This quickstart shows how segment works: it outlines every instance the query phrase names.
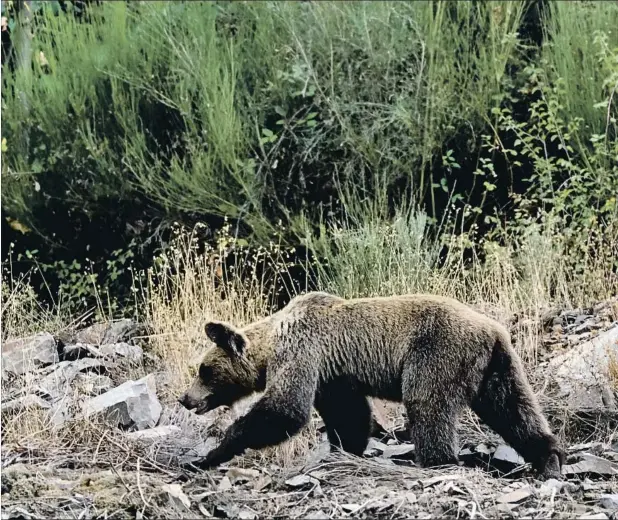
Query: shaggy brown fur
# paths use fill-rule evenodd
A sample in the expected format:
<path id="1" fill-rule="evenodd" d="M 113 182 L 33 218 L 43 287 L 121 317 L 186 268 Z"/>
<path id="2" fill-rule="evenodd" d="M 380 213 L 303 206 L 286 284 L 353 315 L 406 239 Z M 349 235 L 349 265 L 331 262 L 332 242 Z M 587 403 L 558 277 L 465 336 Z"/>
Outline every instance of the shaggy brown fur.
<path id="1" fill-rule="evenodd" d="M 242 356 L 235 350 L 230 350 L 224 341 L 222 348 L 215 342 L 207 349 L 199 366 L 199 372 L 192 385 L 180 398 L 179 402 L 188 409 L 195 409 L 195 413 L 202 414 L 222 406 L 230 406 L 239 400 L 255 392 L 265 391 L 267 366 L 273 359 L 276 343 L 275 333 L 272 323 L 277 314 L 246 326 L 240 332 L 248 339 L 244 343 Z M 375 437 L 384 437 L 390 433 L 377 419 L 371 417 L 371 435 Z M 406 432 L 398 432 L 397 436 L 402 439 L 407 438 Z M 216 323 L 212 322 L 209 326 L 216 333 Z M 232 331 L 232 326 L 226 325 Z"/>
<path id="2" fill-rule="evenodd" d="M 309 421 L 312 405 L 316 408 L 324 420 L 331 443 L 350 453 L 361 455 L 367 446 L 371 416 L 367 396 L 404 403 L 419 465 L 432 466 L 456 463 L 458 450 L 456 428 L 459 414 L 468 405 L 543 475 L 558 477 L 564 454 L 541 412 L 507 332 L 500 324 L 453 299 L 424 295 L 413 295 L 347 300 L 323 292 L 314 292 L 295 298 L 282 310 L 241 330 L 220 322 L 211 322 L 206 327 L 207 336 L 220 348 L 208 352 L 200 366 L 198 378 L 180 402 L 200 413 L 222 404 L 230 404 L 242 396 L 239 388 L 264 389 L 264 393 L 248 413 L 229 427 L 220 445 L 201 461 L 200 467 L 209 467 L 229 460 L 249 448 L 257 449 L 277 444 L 298 432 Z M 210 391 L 211 385 L 221 385 L 222 380 L 234 382 L 216 396 Z"/>

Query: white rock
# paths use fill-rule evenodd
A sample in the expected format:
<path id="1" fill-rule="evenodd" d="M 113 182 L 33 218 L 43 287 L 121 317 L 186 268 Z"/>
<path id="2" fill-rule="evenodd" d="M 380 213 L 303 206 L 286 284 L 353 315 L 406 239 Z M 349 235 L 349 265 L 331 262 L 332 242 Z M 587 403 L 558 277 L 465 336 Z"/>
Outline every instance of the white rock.
<path id="1" fill-rule="evenodd" d="M 515 490 L 500 496 L 497 500 L 498 503 L 506 504 L 510 504 L 522 502 L 530 497 L 534 494 L 533 490 L 528 487 Z"/>
<path id="2" fill-rule="evenodd" d="M 599 502 L 604 508 L 614 510 L 618 510 L 618 494 L 604 494 L 599 497 Z"/>
<path id="3" fill-rule="evenodd" d="M 162 486 L 162 490 L 167 494 L 170 504 L 175 508 L 180 511 L 186 510 L 190 510 L 191 505 L 191 501 L 187 496 L 182 489 L 181 485 L 177 484 L 166 484 Z"/>
<path id="4" fill-rule="evenodd" d="M 413 458 L 415 450 L 415 444 L 402 444 L 400 445 L 389 445 L 385 446 L 381 455 L 385 458 L 410 459 Z"/>
<path id="5" fill-rule="evenodd" d="M 122 343 L 106 344 L 101 346 L 98 350 L 104 356 L 120 356 L 137 363 L 141 362 L 143 358 L 143 351 L 140 346 L 132 345 L 127 343 L 121 342 Z"/>
<path id="6" fill-rule="evenodd" d="M 141 430 L 154 427 L 158 421 L 161 414 L 162 408 L 156 394 L 155 377 L 151 374 L 137 381 L 128 381 L 117 387 L 105 393 L 85 401 L 83 410 L 86 417 L 102 414 L 106 420 L 112 424 L 127 427 L 134 425 L 136 429 Z"/>
<path id="7" fill-rule="evenodd" d="M 618 475 L 618 463 L 587 453 L 581 453 L 579 456 L 581 460 L 573 464 L 563 466 L 562 473 L 566 475 L 588 474 L 588 473 L 600 475 Z"/>
<path id="8" fill-rule="evenodd" d="M 518 465 L 522 465 L 525 464 L 525 461 L 514 449 L 507 445 L 502 444 L 498 446 L 493 454 L 493 458 L 499 460 L 507 462 Z"/>
<path id="9" fill-rule="evenodd" d="M 300 474 L 302 475 L 297 475 L 285 481 L 286 485 L 293 488 L 300 488 L 312 486 L 316 486 L 319 482 L 318 480 L 311 476 L 304 474 Z"/>
<path id="10" fill-rule="evenodd" d="M 18 412 L 30 408 L 48 409 L 52 406 L 48 402 L 36 395 L 29 394 L 17 398 L 7 402 L 3 402 L 0 408 L 2 412 L 7 412 L 11 411 Z"/>
<path id="11" fill-rule="evenodd" d="M 127 433 L 128 438 L 139 440 L 162 440 L 172 436 L 180 434 L 182 430 L 179 426 L 173 425 L 164 425 L 151 428 Z"/>
<path id="12" fill-rule="evenodd" d="M 564 482 L 553 478 L 551 478 L 542 483 L 539 490 L 539 495 L 542 497 L 550 496 L 555 493 L 556 494 L 560 493 L 560 492 L 564 486 Z"/>
<path id="13" fill-rule="evenodd" d="M 56 364 L 54 370 L 43 377 L 37 384 L 42 391 L 51 396 L 52 400 L 57 400 L 67 395 L 70 389 L 70 385 L 77 375 L 89 369 L 98 369 L 107 366 L 104 362 L 100 360 L 89 358 L 84 358 L 74 361 L 64 361 Z"/>
<path id="14" fill-rule="evenodd" d="M 41 333 L 31 337 L 7 341 L 2 346 L 2 366 L 3 370 L 13 374 L 20 375 L 39 367 L 49 365 L 58 362 L 59 358 L 56 342 L 52 335 L 48 333 Z"/>
<path id="15" fill-rule="evenodd" d="M 618 323 L 615 326 L 601 333 L 596 337 L 571 349 L 566 353 L 550 361 L 547 372 L 552 375 L 558 387 L 559 396 L 571 409 L 616 407 L 611 391 L 607 391 L 611 386 L 607 375 L 611 357 L 618 357 Z"/>
<path id="16" fill-rule="evenodd" d="M 95 396 L 100 395 L 112 389 L 114 384 L 111 378 L 107 376 L 98 374 L 91 372 L 77 374 L 75 381 L 77 389 L 82 393 L 91 396 Z"/>

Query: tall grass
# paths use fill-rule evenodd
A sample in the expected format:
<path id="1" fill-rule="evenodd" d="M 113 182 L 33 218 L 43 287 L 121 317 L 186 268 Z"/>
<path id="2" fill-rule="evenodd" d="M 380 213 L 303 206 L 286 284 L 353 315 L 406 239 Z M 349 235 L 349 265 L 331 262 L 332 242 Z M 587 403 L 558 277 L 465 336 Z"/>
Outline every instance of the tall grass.
<path id="1" fill-rule="evenodd" d="M 303 162 L 344 175 L 347 183 L 372 188 L 408 178 L 418 193 L 431 189 L 430 159 L 460 124 L 478 125 L 500 92 L 506 65 L 517 47 L 516 33 L 523 3 L 490 2 L 477 5 L 415 2 L 311 3 L 252 3 L 228 5 L 154 2 L 141 4 L 109 3 L 90 8 L 91 21 L 84 24 L 68 14 L 46 11 L 34 34 L 33 47 L 37 49 L 34 78 L 26 83 L 20 75 L 4 74 L 3 104 L 8 168 L 19 175 L 4 175 L 3 201 L 17 217 L 26 218 L 44 203 L 44 193 L 58 194 L 68 206 L 94 208 L 104 197 L 130 198 L 138 192 L 169 210 L 244 217 L 255 226 L 269 228 L 269 206 L 279 198 L 278 186 L 299 175 L 301 191 L 323 175 L 308 170 L 300 163 L 290 164 L 289 150 Z M 22 91 L 29 99 L 28 112 L 15 98 Z M 25 130 L 31 135 L 28 147 L 15 137 Z M 276 170 L 282 160 L 291 171 Z"/>
<path id="2" fill-rule="evenodd" d="M 618 24 L 618 5 L 612 2 L 588 3 L 552 2 L 545 27 L 548 37 L 548 41 L 543 52 L 543 68 L 551 82 L 561 78 L 565 80 L 563 87 L 565 92 L 563 114 L 570 118 L 582 118 L 584 122 L 580 138 L 583 143 L 589 134 L 604 134 L 606 130 L 608 111 L 596 108 L 594 104 L 605 99 L 618 82 L 618 62 L 605 59 L 609 51 L 618 48 L 618 34 L 615 29 Z M 613 81 L 606 83 L 613 73 Z"/>

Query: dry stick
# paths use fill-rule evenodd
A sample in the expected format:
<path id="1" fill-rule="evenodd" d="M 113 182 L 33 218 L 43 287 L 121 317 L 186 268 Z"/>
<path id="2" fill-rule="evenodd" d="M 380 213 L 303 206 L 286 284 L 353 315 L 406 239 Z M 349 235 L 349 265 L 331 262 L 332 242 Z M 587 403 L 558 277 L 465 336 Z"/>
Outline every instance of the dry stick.
<path id="1" fill-rule="evenodd" d="M 140 457 L 138 457 L 137 460 L 137 474 L 136 478 L 138 490 L 141 498 L 144 504 L 144 510 L 146 507 L 150 507 L 148 502 L 145 498 L 141 485 L 140 472 Z"/>
<path id="2" fill-rule="evenodd" d="M 93 456 L 92 463 L 93 465 L 97 462 L 96 461 L 102 442 L 107 434 L 107 430 L 104 430 L 103 434 L 100 438 L 94 453 Z"/>

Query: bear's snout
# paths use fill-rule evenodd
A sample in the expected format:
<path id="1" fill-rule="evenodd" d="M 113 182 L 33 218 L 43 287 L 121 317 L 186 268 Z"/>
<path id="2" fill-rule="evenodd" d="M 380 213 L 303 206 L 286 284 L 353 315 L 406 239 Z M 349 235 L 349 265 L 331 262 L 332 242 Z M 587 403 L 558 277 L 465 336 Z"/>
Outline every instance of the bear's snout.
<path id="1" fill-rule="evenodd" d="M 192 402 L 192 401 L 187 393 L 183 393 L 178 399 L 178 402 L 184 407 L 190 410 L 193 408 L 195 408 L 196 404 Z"/>

